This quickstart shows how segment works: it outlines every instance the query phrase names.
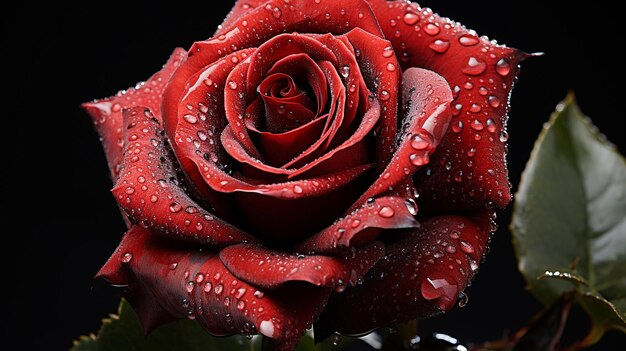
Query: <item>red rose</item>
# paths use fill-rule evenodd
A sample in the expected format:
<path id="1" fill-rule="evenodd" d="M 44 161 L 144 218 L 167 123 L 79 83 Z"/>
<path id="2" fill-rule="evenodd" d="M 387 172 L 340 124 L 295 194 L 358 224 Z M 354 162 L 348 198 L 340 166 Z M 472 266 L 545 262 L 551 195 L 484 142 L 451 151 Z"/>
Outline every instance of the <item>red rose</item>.
<path id="1" fill-rule="evenodd" d="M 403 1 L 365 0 L 239 1 L 213 38 L 195 43 L 188 53 L 178 48 L 163 69 L 147 81 L 113 97 L 85 104 L 101 135 L 115 184 L 113 193 L 128 219 L 129 228 L 117 250 L 98 274 L 114 284 L 128 285 L 127 295 L 148 330 L 174 318 L 194 318 L 213 335 L 260 333 L 277 340 L 281 350 L 291 350 L 300 336 L 316 321 L 318 330 L 360 334 L 379 326 L 449 310 L 476 271 L 493 228 L 493 210 L 506 206 L 511 198 L 505 162 L 507 101 L 523 52 L 498 45 L 427 9 Z"/>

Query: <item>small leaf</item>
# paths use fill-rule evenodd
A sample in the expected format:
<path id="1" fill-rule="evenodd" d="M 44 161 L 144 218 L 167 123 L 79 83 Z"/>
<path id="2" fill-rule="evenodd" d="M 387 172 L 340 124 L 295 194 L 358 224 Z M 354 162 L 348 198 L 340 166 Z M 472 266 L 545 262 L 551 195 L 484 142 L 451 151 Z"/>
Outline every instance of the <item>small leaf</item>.
<path id="1" fill-rule="evenodd" d="M 531 292 L 546 305 L 552 303 L 564 292 L 577 289 L 580 297 L 579 301 L 592 317 L 593 323 L 591 334 L 597 341 L 608 328 L 626 330 L 626 161 L 581 112 L 570 95 L 557 109 L 539 137 L 523 175 L 516 198 L 511 227 L 520 270 L 524 276 Z"/>
<path id="2" fill-rule="evenodd" d="M 119 307 L 118 314 L 104 320 L 101 328 L 97 335 L 83 336 L 76 340 L 70 351 L 115 351 L 119 350 L 140 351 L 204 351 L 208 350 L 231 351 L 260 351 L 260 340 L 249 340 L 243 336 L 239 335 L 227 337 L 213 337 L 192 320 L 180 320 L 161 326 L 145 337 L 137 315 L 126 300 L 122 300 Z"/>

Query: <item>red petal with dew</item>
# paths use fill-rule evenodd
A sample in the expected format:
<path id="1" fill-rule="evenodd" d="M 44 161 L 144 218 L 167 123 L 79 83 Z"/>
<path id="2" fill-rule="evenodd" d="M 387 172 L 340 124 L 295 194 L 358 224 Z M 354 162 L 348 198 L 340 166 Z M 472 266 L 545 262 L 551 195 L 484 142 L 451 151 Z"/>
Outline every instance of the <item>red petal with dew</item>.
<path id="1" fill-rule="evenodd" d="M 83 108 L 89 113 L 101 138 L 113 180 L 117 179 L 122 156 L 123 143 L 122 126 L 122 109 L 138 106 L 146 106 L 155 114 L 156 119 L 161 120 L 161 107 L 162 95 L 169 80 L 177 68 L 185 59 L 186 51 L 178 47 L 171 55 L 169 59 L 162 69 L 149 78 L 145 83 L 140 83 L 111 97 L 81 104 Z"/>
<path id="2" fill-rule="evenodd" d="M 432 157 L 429 176 L 422 172 L 416 179 L 424 200 L 428 201 L 431 208 L 438 208 L 442 212 L 469 209 L 489 203 L 504 207 L 510 202 L 511 196 L 505 159 L 507 134 L 506 125 L 509 96 L 518 70 L 518 63 L 527 56 L 518 50 L 495 44 L 460 25 L 433 13 L 430 9 L 420 7 L 414 3 L 402 1 L 369 0 L 386 36 L 391 41 L 403 68 L 420 67 L 435 71 L 447 80 L 454 94 L 455 100 L 452 104 L 454 118 L 450 126 L 451 133 L 444 139 L 440 148 Z"/>
<path id="3" fill-rule="evenodd" d="M 299 282 L 287 283 L 278 288 L 270 290 L 261 289 L 240 280 L 229 272 L 216 253 L 203 251 L 159 238 L 141 227 L 133 226 L 124 236 L 116 251 L 97 275 L 115 284 L 128 286 L 125 295 L 137 312 L 144 327 L 148 331 L 169 320 L 187 318 L 194 319 L 212 335 L 227 335 L 240 333 L 250 335 L 260 333 L 277 341 L 277 351 L 292 351 L 299 339 L 316 318 L 330 295 L 331 289 L 309 286 L 305 290 Z"/>
<path id="4" fill-rule="evenodd" d="M 386 256 L 371 270 L 363 284 L 346 290 L 342 295 L 336 295 L 327 308 L 320 325 L 320 330 L 331 330 L 346 334 L 361 334 L 377 327 L 418 318 L 424 318 L 451 309 L 456 302 L 458 296 L 471 280 L 485 251 L 490 235 L 493 230 L 492 213 L 483 212 L 472 217 L 450 216 L 439 216 L 423 222 L 421 227 L 407 232 L 396 241 L 386 246 Z"/>
<path id="5" fill-rule="evenodd" d="M 355 286 L 363 277 L 385 253 L 384 245 L 379 242 L 373 242 L 366 246 L 345 251 L 339 257 L 314 255 L 291 254 L 278 252 L 252 244 L 241 244 L 224 248 L 219 255 L 227 268 L 238 278 L 256 286 L 269 289 L 279 287 L 287 282 L 296 281 L 307 282 L 316 286 L 329 287 L 341 292 L 348 286 Z"/>
<path id="6" fill-rule="evenodd" d="M 173 154 L 170 150 L 159 123 L 148 109 L 143 107 L 134 107 L 124 110 L 124 130 L 125 150 L 119 177 L 112 191 L 120 206 L 134 223 L 139 223 L 153 232 L 172 237 L 212 245 L 225 245 L 255 240 L 253 237 L 210 213 L 189 197 L 185 190 L 185 184 Z"/>

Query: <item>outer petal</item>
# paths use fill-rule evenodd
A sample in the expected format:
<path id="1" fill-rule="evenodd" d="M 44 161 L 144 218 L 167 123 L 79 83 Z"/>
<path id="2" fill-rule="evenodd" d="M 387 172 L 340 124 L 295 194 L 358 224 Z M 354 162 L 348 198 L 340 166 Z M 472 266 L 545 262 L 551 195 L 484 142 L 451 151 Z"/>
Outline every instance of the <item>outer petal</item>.
<path id="1" fill-rule="evenodd" d="M 306 290 L 297 283 L 291 283 L 270 291 L 264 291 L 238 279 L 230 273 L 214 253 L 200 251 L 161 240 L 142 228 L 134 226 L 123 238 L 118 248 L 98 274 L 115 284 L 128 285 L 127 297 L 139 315 L 145 329 L 149 330 L 167 320 L 185 318 L 194 319 L 213 335 L 226 335 L 240 333 L 251 335 L 258 332 L 278 341 L 278 350 L 290 351 L 308 326 L 316 319 L 332 290 L 309 286 Z"/>
<path id="2" fill-rule="evenodd" d="M 363 285 L 348 289 L 342 295 L 337 295 L 328 307 L 319 325 L 319 331 L 336 331 L 346 334 L 360 334 L 381 326 L 413 319 L 417 317 L 423 318 L 453 308 L 458 295 L 467 285 L 478 268 L 478 263 L 483 254 L 493 228 L 491 213 L 483 212 L 474 217 L 446 216 L 437 217 L 424 222 L 421 227 L 405 234 L 401 240 L 387 246 L 386 259 L 380 261 L 369 273 Z"/>
<path id="3" fill-rule="evenodd" d="M 275 288 L 291 281 L 301 281 L 310 283 L 317 286 L 330 287 L 340 292 L 345 290 L 347 286 L 353 286 L 362 281 L 363 277 L 385 253 L 384 245 L 380 242 L 374 242 L 366 246 L 358 249 L 354 248 L 344 252 L 338 257 L 314 255 L 309 256 L 276 252 L 253 244 L 241 244 L 224 248 L 220 253 L 220 257 L 229 271 L 239 278 L 253 285 L 264 288 Z"/>
<path id="4" fill-rule="evenodd" d="M 160 71 L 156 73 L 145 82 L 139 83 L 133 88 L 122 91 L 111 97 L 82 104 L 83 108 L 89 113 L 101 138 L 113 180 L 115 181 L 119 173 L 123 146 L 122 123 L 122 110 L 139 105 L 148 107 L 159 121 L 161 120 L 161 107 L 162 95 L 166 85 L 173 73 L 186 57 L 186 51 L 178 47 L 172 54 L 167 62 Z"/>
<path id="5" fill-rule="evenodd" d="M 443 142 L 440 150 L 434 155 L 428 177 L 422 173 L 415 182 L 421 186 L 422 198 L 431 202 L 431 207 L 436 206 L 449 211 L 454 207 L 461 210 L 492 202 L 499 207 L 504 207 L 511 199 L 505 160 L 506 122 L 509 95 L 518 70 L 517 65 L 526 55 L 517 50 L 497 45 L 456 23 L 438 16 L 429 9 L 404 1 L 369 0 L 386 35 L 391 41 L 404 68 L 421 67 L 435 71 L 446 79 L 455 93 L 455 101 L 452 105 L 456 116 L 451 125 L 452 132 Z"/>
<path id="6" fill-rule="evenodd" d="M 237 228 L 223 221 L 201 207 L 186 194 L 184 182 L 177 172 L 180 172 L 174 156 L 166 145 L 164 134 L 157 121 L 149 110 L 143 107 L 124 109 L 124 130 L 125 150 L 120 175 L 115 187 L 112 191 L 118 202 L 131 219 L 157 233 L 203 243 L 222 245 L 256 240 L 254 238 Z"/>

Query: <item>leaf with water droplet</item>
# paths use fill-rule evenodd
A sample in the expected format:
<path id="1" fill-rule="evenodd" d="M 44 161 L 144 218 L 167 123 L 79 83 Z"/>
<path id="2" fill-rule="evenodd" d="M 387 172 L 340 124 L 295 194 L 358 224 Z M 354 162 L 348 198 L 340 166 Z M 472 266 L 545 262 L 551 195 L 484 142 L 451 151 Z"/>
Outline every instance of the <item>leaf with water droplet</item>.
<path id="1" fill-rule="evenodd" d="M 521 181 L 513 215 L 512 229 L 520 268 L 526 279 L 531 292 L 545 304 L 553 303 L 563 292 L 576 289 L 579 293 L 579 300 L 594 322 L 586 340 L 598 340 L 607 329 L 626 329 L 626 230 L 626 161 L 584 116 L 571 95 L 555 113 L 538 139 Z"/>

